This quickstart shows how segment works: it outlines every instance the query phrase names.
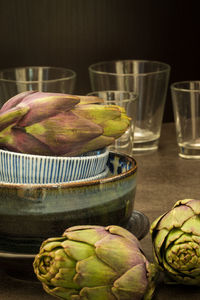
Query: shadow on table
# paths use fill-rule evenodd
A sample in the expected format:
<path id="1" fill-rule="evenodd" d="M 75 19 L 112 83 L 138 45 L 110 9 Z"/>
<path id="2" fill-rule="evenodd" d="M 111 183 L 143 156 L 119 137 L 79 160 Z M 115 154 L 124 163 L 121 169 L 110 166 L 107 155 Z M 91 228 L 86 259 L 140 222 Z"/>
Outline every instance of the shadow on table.
<path id="1" fill-rule="evenodd" d="M 199 300 L 200 298 L 200 287 L 195 286 L 177 285 L 172 285 L 161 283 L 157 286 L 153 299 L 154 300 L 185 300 L 194 299 Z"/>

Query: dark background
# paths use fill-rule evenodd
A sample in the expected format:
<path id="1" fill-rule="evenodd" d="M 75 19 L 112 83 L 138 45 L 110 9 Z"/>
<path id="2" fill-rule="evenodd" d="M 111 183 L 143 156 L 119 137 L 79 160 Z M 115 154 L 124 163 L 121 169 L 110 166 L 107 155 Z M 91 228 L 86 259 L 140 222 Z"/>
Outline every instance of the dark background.
<path id="1" fill-rule="evenodd" d="M 88 68 L 90 64 L 100 61 L 118 59 L 145 59 L 162 61 L 171 65 L 171 71 L 170 82 L 185 80 L 199 80 L 200 53 L 199 49 L 200 29 L 200 16 L 198 6 L 199 1 L 193 0 L 187 1 L 179 0 L 0 0 L 0 69 L 29 65 L 47 65 L 70 68 L 77 72 L 76 93 L 84 94 L 90 91 Z M 169 89 L 164 116 L 164 122 L 173 120 L 173 116 L 170 92 Z"/>

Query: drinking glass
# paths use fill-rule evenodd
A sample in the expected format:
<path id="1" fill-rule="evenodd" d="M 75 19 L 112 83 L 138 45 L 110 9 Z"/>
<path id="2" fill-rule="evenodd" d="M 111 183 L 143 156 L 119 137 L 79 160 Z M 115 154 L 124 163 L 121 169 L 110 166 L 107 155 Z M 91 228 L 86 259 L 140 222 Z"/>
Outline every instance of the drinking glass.
<path id="1" fill-rule="evenodd" d="M 130 117 L 130 125 L 128 129 L 126 131 L 120 138 L 116 139 L 114 143 L 108 147 L 108 149 L 114 152 L 121 153 L 132 156 L 132 152 L 134 140 L 134 136 L 135 120 L 137 105 L 138 96 L 132 92 L 122 91 L 111 91 L 106 90 L 108 91 L 99 91 L 88 93 L 89 96 L 96 96 L 104 100 L 104 104 L 111 105 L 116 105 L 120 106 L 124 108 L 128 117 Z"/>
<path id="2" fill-rule="evenodd" d="M 76 77 L 76 73 L 72 70 L 64 68 L 55 67 L 47 66 L 25 66 L 27 67 L 9 68 L 11 69 L 0 70 L 0 107 L 9 99 L 15 95 L 22 92 L 32 90 L 40 91 L 45 92 L 50 92 L 67 93 L 72 94 L 74 90 L 75 83 Z"/>
<path id="3" fill-rule="evenodd" d="M 179 156 L 183 158 L 194 159 L 200 159 L 200 81 L 184 81 L 182 82 L 177 82 L 172 84 L 171 87 L 172 98 L 177 137 L 177 141 L 179 150 Z"/>
<path id="4" fill-rule="evenodd" d="M 134 134 L 134 141 L 133 154 L 142 154 L 157 150 L 159 141 L 162 122 L 167 91 L 170 71 L 170 66 L 167 64 L 162 62 L 143 60 L 120 60 L 114 61 L 100 62 L 89 66 L 89 72 L 92 91 L 111 90 L 123 90 L 136 93 L 139 97 L 138 101 L 136 119 L 136 124 Z"/>

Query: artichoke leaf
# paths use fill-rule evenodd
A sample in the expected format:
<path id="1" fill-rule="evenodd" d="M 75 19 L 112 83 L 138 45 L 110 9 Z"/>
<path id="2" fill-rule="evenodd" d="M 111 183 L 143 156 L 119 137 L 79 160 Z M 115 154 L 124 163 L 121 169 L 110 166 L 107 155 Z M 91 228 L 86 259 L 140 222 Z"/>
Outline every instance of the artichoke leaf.
<path id="1" fill-rule="evenodd" d="M 165 229 L 170 230 L 175 227 L 176 227 L 180 228 L 183 224 L 193 216 L 193 212 L 191 208 L 184 205 L 185 206 L 178 206 L 164 215 L 158 224 L 156 228 L 158 230 L 162 229 L 163 228 L 167 228 Z"/>
<path id="2" fill-rule="evenodd" d="M 95 244 L 96 250 L 96 254 L 99 258 L 113 269 L 120 275 L 122 274 L 135 265 L 142 264 L 144 263 L 144 258 L 140 250 L 134 240 L 128 239 L 126 239 L 120 236 L 114 235 L 108 235 L 102 239 Z"/>
<path id="3" fill-rule="evenodd" d="M 69 95 L 56 94 L 48 93 L 44 93 L 36 92 L 28 97 L 17 106 L 20 107 L 27 107 L 27 105 L 30 109 L 29 113 L 19 122 L 19 126 L 23 127 L 32 125 L 41 121 L 56 115 L 60 113 L 69 111 L 73 108 L 80 102 L 79 98 L 75 96 Z"/>
<path id="4" fill-rule="evenodd" d="M 69 288 L 78 289 L 79 287 L 74 280 L 74 275 L 75 277 L 76 272 L 75 268 L 59 268 L 59 269 L 55 276 L 51 279 L 50 284 L 54 286 L 61 287 Z M 50 271 L 51 273 L 51 268 Z"/>
<path id="5" fill-rule="evenodd" d="M 104 263 L 104 262 L 94 255 L 95 256 L 91 256 L 86 259 L 77 262 L 76 269 L 77 274 L 75 275 L 74 279 L 77 284 L 81 287 L 93 287 L 105 285 L 111 285 L 113 281 L 117 278 L 118 274 L 108 265 Z"/>
<path id="6" fill-rule="evenodd" d="M 100 104 L 105 103 L 104 99 L 102 99 L 96 96 L 87 96 L 77 95 L 77 96 L 80 100 L 80 104 L 79 102 L 78 106 L 85 104 L 85 105 L 88 104 Z"/>
<path id="7" fill-rule="evenodd" d="M 153 254 L 153 255 L 155 262 L 158 266 L 158 269 L 159 267 L 162 271 L 163 270 L 163 266 L 162 268 L 160 257 L 158 257 L 157 252 L 156 253 L 154 246 L 152 250 Z"/>
<path id="8" fill-rule="evenodd" d="M 83 145 L 82 146 L 80 149 L 80 154 L 94 150 L 97 150 L 110 145 L 113 143 L 114 143 L 115 139 L 113 137 L 109 137 L 101 135 L 102 136 L 95 137 L 97 138 L 92 139 Z"/>
<path id="9" fill-rule="evenodd" d="M 180 206 L 190 204 L 188 203 L 194 200 L 189 198 L 188 199 L 184 199 L 176 201 L 172 209 L 178 206 Z"/>
<path id="10" fill-rule="evenodd" d="M 146 290 L 147 284 L 147 278 L 146 269 L 144 265 L 142 264 L 138 264 L 130 269 L 116 280 L 112 289 L 113 294 L 119 299 L 127 300 L 132 299 L 141 299 L 144 294 Z"/>
<path id="11" fill-rule="evenodd" d="M 164 244 L 165 246 L 165 240 L 167 236 L 169 233 L 169 231 L 167 229 L 163 228 L 162 230 L 158 231 L 154 238 L 154 250 L 159 262 L 162 262 L 162 259 L 161 248 Z"/>
<path id="12" fill-rule="evenodd" d="M 99 125 L 93 123 L 89 120 L 84 119 L 80 117 L 75 116 L 72 112 L 68 112 L 59 114 L 46 120 L 44 120 L 39 123 L 34 124 L 30 126 L 26 127 L 26 132 L 38 140 L 42 143 L 48 146 L 50 150 L 58 155 L 65 155 L 68 153 L 75 152 L 75 149 L 78 153 L 82 149 L 87 142 L 101 135 L 103 131 Z"/>
<path id="13" fill-rule="evenodd" d="M 92 227 L 84 228 L 84 230 L 79 229 L 78 225 L 76 228 L 76 230 L 72 231 L 66 231 L 64 232 L 66 233 L 62 234 L 71 240 L 83 242 L 91 245 L 95 245 L 96 242 L 101 239 L 105 237 L 108 233 L 105 229 L 100 226 L 99 227 L 97 226 Z"/>
<path id="14" fill-rule="evenodd" d="M 66 300 L 71 300 L 73 299 L 73 295 L 78 295 L 79 293 L 80 292 L 75 289 L 71 289 L 60 287 L 49 286 L 45 284 L 43 284 L 43 287 L 46 292 L 51 295 L 59 297 Z"/>
<path id="15" fill-rule="evenodd" d="M 192 209 L 194 214 L 199 215 L 200 215 L 200 204 L 199 206 L 200 201 L 199 203 L 200 200 L 190 199 L 186 199 L 188 200 L 186 204 L 188 206 Z"/>
<path id="16" fill-rule="evenodd" d="M 185 274 L 188 276 L 192 277 L 197 280 L 198 280 L 198 281 L 200 285 L 200 267 L 198 268 L 197 268 L 189 270 L 185 270 L 184 273 Z M 199 262 L 196 264 L 199 265 Z"/>
<path id="17" fill-rule="evenodd" d="M 174 242 L 174 243 L 178 243 L 176 242 L 180 239 L 178 238 L 182 238 L 183 241 L 185 239 L 183 238 L 185 235 L 183 231 L 181 229 L 177 228 L 173 228 L 168 234 L 165 240 L 165 248 L 168 248 L 169 245 Z"/>
<path id="18" fill-rule="evenodd" d="M 95 251 L 94 252 L 94 247 L 88 244 L 76 241 L 69 240 L 65 239 L 67 240 L 62 243 L 62 245 L 63 247 L 68 256 L 77 261 L 79 261 L 88 258 L 89 256 L 94 255 Z"/>
<path id="19" fill-rule="evenodd" d="M 102 126 L 104 131 L 103 132 L 104 136 L 113 137 L 116 139 L 117 138 L 121 136 L 128 128 L 130 123 L 129 122 L 127 119 L 121 119 L 119 120 L 109 120 L 104 122 Z"/>
<path id="20" fill-rule="evenodd" d="M 7 111 L 13 108 L 18 105 L 21 101 L 23 101 L 24 98 L 29 95 L 35 93 L 35 91 L 26 91 L 24 92 L 23 92 L 14 96 L 4 103 L 4 104 L 1 108 L 0 113 L 6 111 Z M 21 108 L 17 107 L 19 108 L 17 109 L 23 109 Z"/>
<path id="21" fill-rule="evenodd" d="M 192 216 L 188 219 L 185 222 L 182 227 L 182 231 L 186 232 L 187 233 L 191 233 L 197 236 L 200 236 L 200 216 L 198 215 L 194 215 Z"/>
<path id="22" fill-rule="evenodd" d="M 172 265 L 166 260 L 165 256 L 163 256 L 162 264 L 165 270 L 171 275 L 178 275 L 178 272 L 181 277 L 182 275 L 180 274 L 182 273 L 177 270 L 172 267 L 174 266 L 170 266 Z M 168 257 L 169 259 L 169 254 Z"/>
<path id="23" fill-rule="evenodd" d="M 80 105 L 80 104 L 75 107 L 75 109 L 71 111 L 78 116 L 80 116 L 89 119 L 97 124 L 102 125 L 107 121 L 110 120 L 117 120 L 121 119 L 121 109 L 119 106 L 107 105 Z"/>
<path id="24" fill-rule="evenodd" d="M 29 107 L 15 107 L 5 111 L 0 111 L 0 132 L 1 130 L 2 131 L 12 124 L 12 127 L 15 126 L 18 121 L 24 116 L 28 113 L 29 109 Z M 1 136 L 3 133 L 1 132 Z"/>
<path id="25" fill-rule="evenodd" d="M 43 143 L 36 138 L 26 133 L 23 129 L 19 128 L 13 128 L 11 124 L 10 126 L 6 128 L 1 132 L 0 133 L 0 144 L 5 148 L 10 151 L 13 151 L 21 153 L 25 153 L 43 155 L 52 155 L 52 151 L 50 150 L 48 146 Z"/>
<path id="26" fill-rule="evenodd" d="M 151 224 L 150 228 L 150 232 L 153 236 L 154 234 L 154 230 L 155 232 L 157 228 L 159 223 L 161 220 L 167 213 L 165 213 L 155 219 Z"/>
<path id="27" fill-rule="evenodd" d="M 119 226 L 111 225 L 112 226 L 107 226 L 106 229 L 107 231 L 108 229 L 109 233 L 118 235 L 119 236 L 133 240 L 138 246 L 139 247 L 140 247 L 140 243 L 136 237 L 137 236 L 135 236 L 127 230 Z"/>
<path id="28" fill-rule="evenodd" d="M 181 283 L 179 284 L 188 285 L 199 285 L 200 283 L 199 278 L 194 278 L 190 276 L 188 276 L 185 274 L 178 273 L 175 275 L 171 274 L 167 274 L 176 282 L 171 282 L 174 284 Z"/>
<path id="29" fill-rule="evenodd" d="M 41 248 L 43 252 L 45 251 L 49 252 L 55 249 L 55 248 L 62 247 L 62 244 L 61 243 L 67 239 L 65 237 L 61 237 L 59 238 L 49 238 L 43 242 L 40 248 Z"/>
<path id="30" fill-rule="evenodd" d="M 94 300 L 104 300 L 102 299 L 109 300 L 117 300 L 117 298 L 113 295 L 110 287 L 108 286 L 102 286 L 98 287 L 85 287 L 81 289 L 80 293 L 81 299 Z"/>

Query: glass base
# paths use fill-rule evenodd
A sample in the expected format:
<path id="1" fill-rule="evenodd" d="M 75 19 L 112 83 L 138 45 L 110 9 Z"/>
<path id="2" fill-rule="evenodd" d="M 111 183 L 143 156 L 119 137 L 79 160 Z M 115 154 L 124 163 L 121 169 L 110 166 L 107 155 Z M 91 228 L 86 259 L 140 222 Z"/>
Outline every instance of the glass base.
<path id="1" fill-rule="evenodd" d="M 179 146 L 179 155 L 181 158 L 188 159 L 195 159 L 199 160 L 200 158 L 200 148 L 189 148 L 181 146 Z"/>
<path id="2" fill-rule="evenodd" d="M 158 139 L 150 141 L 146 141 L 140 142 L 134 141 L 133 152 L 133 154 L 148 154 L 157 150 L 158 148 Z"/>

